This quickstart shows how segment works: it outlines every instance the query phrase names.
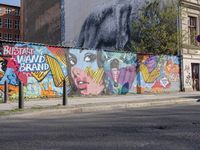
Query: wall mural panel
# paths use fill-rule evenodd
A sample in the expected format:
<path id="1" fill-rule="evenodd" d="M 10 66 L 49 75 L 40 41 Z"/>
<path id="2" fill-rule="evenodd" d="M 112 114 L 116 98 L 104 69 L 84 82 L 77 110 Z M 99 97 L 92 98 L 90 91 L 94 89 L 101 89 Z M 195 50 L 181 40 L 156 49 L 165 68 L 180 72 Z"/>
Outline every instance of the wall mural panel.
<path id="1" fill-rule="evenodd" d="M 158 93 L 176 91 L 180 91 L 179 58 L 176 56 L 167 56 L 137 55 L 133 53 L 123 52 L 103 51 L 82 49 L 78 49 L 46 46 L 27 43 L 26 44 L 20 43 L 12 44 L 4 43 L 1 47 L 0 51 L 1 55 L 0 60 L 0 93 L 3 97 L 4 83 L 7 79 L 9 86 L 9 94 L 10 98 L 18 98 L 18 89 L 19 81 L 22 81 L 24 85 L 24 94 L 26 98 L 49 97 L 57 97 L 62 96 L 63 88 L 63 81 L 66 80 L 67 86 L 67 93 L 71 95 L 84 96 L 90 95 L 113 94 L 144 93 L 148 92 L 151 93 Z"/>
<path id="2" fill-rule="evenodd" d="M 56 97 L 62 95 L 62 88 L 63 80 L 66 79 L 68 85 L 69 91 L 70 87 L 67 68 L 67 63 L 65 55 L 65 51 L 63 48 L 43 46 L 36 45 L 30 44 L 17 44 L 13 45 L 9 44 L 4 44 L 1 49 L 1 52 L 3 56 L 1 59 L 4 60 L 4 68 L 3 66 L 4 74 L 0 82 L 2 86 L 0 89 L 3 90 L 3 85 L 6 79 L 9 85 L 9 94 L 11 98 L 17 98 L 18 94 L 18 88 L 19 80 L 23 82 L 24 86 L 25 97 L 29 98 L 42 97 Z"/>
<path id="3" fill-rule="evenodd" d="M 101 54 L 100 52 L 93 50 L 87 50 L 73 49 L 69 49 L 69 50 L 67 53 L 68 60 L 71 78 L 73 82 L 73 84 L 76 89 L 76 91 L 75 92 L 82 95 L 97 95 L 103 92 L 104 86 L 103 79 L 104 71 L 103 67 L 99 65 L 98 61 Z"/>
<path id="4" fill-rule="evenodd" d="M 179 66 L 179 58 L 175 56 L 171 56 L 163 55 L 159 56 L 145 55 L 140 55 L 138 56 L 139 64 L 139 69 L 138 78 L 137 76 L 138 82 L 137 87 L 140 93 L 148 92 L 155 93 L 160 93 L 165 92 L 176 91 L 180 89 L 180 76 L 179 71 L 180 73 Z"/>
<path id="5" fill-rule="evenodd" d="M 132 85 L 134 81 L 136 74 L 136 54 L 130 53 L 109 52 L 108 52 L 104 51 L 102 53 L 102 60 L 105 73 L 105 80 L 104 80 L 106 88 L 107 93 L 112 94 L 123 94 L 132 93 Z"/>

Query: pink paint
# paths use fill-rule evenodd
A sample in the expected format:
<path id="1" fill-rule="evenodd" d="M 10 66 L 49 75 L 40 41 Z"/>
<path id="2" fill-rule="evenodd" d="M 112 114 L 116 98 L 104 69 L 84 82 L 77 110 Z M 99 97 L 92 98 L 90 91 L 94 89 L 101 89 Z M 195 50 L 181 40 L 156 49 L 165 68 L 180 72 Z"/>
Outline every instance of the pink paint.
<path id="1" fill-rule="evenodd" d="M 10 68 L 12 68 L 15 74 L 16 74 L 20 81 L 22 81 L 24 85 L 27 85 L 28 83 L 27 74 L 22 72 L 20 72 L 18 71 L 20 66 L 20 64 L 19 64 L 15 61 L 13 60 L 15 59 L 9 58 L 7 59 L 8 61 L 7 67 Z"/>
<path id="2" fill-rule="evenodd" d="M 76 87 L 82 95 L 96 95 L 100 94 L 103 90 L 104 88 L 103 82 L 102 82 L 99 84 L 95 83 L 95 82 L 92 78 L 91 76 L 90 76 L 84 71 L 76 67 L 72 67 L 71 70 L 71 75 L 73 80 Z"/>

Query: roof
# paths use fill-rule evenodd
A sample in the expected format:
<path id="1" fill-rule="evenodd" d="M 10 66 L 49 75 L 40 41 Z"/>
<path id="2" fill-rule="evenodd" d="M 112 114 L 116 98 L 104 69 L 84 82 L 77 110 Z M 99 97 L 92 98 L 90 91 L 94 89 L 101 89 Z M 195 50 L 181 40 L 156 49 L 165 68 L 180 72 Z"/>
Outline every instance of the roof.
<path id="1" fill-rule="evenodd" d="M 8 4 L 0 3 L 0 6 L 5 6 L 10 7 L 19 8 L 20 10 L 20 6 L 12 5 Z"/>

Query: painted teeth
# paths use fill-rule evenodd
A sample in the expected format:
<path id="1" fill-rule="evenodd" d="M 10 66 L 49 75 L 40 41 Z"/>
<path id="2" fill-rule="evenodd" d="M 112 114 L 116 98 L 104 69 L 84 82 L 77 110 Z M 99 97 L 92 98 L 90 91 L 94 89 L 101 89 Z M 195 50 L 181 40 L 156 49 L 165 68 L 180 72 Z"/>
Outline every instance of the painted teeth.
<path id="1" fill-rule="evenodd" d="M 85 84 L 83 82 L 79 82 L 79 84 Z"/>

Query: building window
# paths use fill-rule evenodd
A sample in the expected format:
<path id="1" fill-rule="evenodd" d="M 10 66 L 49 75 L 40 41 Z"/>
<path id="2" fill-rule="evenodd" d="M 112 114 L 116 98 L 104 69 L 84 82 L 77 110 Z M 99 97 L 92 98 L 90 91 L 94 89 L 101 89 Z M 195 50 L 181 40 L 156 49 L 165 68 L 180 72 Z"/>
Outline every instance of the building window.
<path id="1" fill-rule="evenodd" d="M 15 20 L 14 23 L 15 30 L 16 29 L 20 30 L 19 29 L 19 20 Z"/>
<path id="2" fill-rule="evenodd" d="M 3 26 L 2 18 L 0 18 L 0 28 L 4 27 Z"/>
<path id="3" fill-rule="evenodd" d="M 12 29 L 12 20 L 10 19 L 4 19 L 4 23 L 5 21 L 4 26 L 5 28 Z"/>
<path id="4" fill-rule="evenodd" d="M 12 10 L 11 8 L 6 8 L 6 14 L 11 14 Z"/>
<path id="5" fill-rule="evenodd" d="M 190 44 L 193 45 L 197 45 L 196 37 L 197 35 L 197 17 L 189 16 L 189 23 L 188 27 L 189 31 L 189 36 Z"/>
<path id="6" fill-rule="evenodd" d="M 15 11 L 15 16 L 20 16 L 20 12 L 17 8 Z"/>
<path id="7" fill-rule="evenodd" d="M 15 40 L 18 41 L 20 40 L 19 34 L 15 34 Z"/>
<path id="8" fill-rule="evenodd" d="M 3 9 L 4 8 L 0 7 L 0 15 L 4 14 L 3 13 Z"/>
<path id="9" fill-rule="evenodd" d="M 4 33 L 3 38 L 4 40 L 8 40 L 8 34 L 6 33 Z"/>
<path id="10" fill-rule="evenodd" d="M 12 40 L 12 34 L 8 34 L 8 40 Z"/>
<path id="11" fill-rule="evenodd" d="M 2 40 L 2 33 L 0 33 L 0 40 Z"/>

